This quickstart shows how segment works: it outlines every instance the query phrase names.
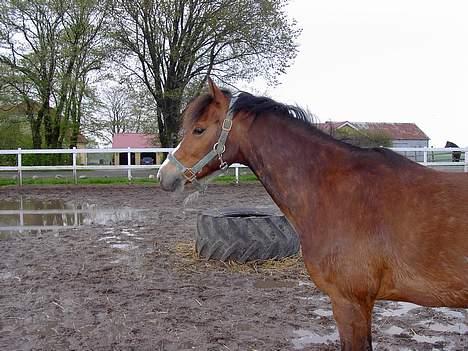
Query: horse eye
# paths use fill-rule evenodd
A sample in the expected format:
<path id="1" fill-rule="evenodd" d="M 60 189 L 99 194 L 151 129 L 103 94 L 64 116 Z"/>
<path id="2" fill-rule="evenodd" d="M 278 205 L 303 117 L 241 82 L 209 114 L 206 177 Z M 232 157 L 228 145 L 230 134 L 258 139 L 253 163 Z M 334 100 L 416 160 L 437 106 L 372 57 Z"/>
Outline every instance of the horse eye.
<path id="1" fill-rule="evenodd" d="M 200 135 L 204 133 L 205 129 L 197 127 L 197 129 L 196 127 L 193 131 L 193 134 L 198 135 Z"/>

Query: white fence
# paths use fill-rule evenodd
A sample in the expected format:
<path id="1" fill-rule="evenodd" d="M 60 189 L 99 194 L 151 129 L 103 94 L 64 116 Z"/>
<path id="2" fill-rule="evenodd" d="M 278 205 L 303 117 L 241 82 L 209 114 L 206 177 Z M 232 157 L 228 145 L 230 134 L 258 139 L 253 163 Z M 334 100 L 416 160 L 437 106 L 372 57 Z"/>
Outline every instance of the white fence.
<path id="1" fill-rule="evenodd" d="M 133 169 L 159 169 L 162 164 L 142 165 L 131 165 L 132 158 L 131 153 L 166 153 L 171 152 L 174 148 L 124 148 L 102 149 L 79 149 L 75 148 L 71 149 L 23 149 L 19 148 L 11 150 L 0 150 L 0 155 L 16 155 L 17 163 L 15 166 L 4 166 L 0 165 L 0 171 L 13 171 L 18 173 L 19 184 L 22 185 L 23 181 L 23 171 L 42 171 L 55 170 L 72 171 L 75 185 L 78 181 L 77 171 L 82 170 L 127 170 L 127 178 L 131 182 Z M 72 154 L 72 165 L 35 166 L 25 166 L 22 161 L 22 156 L 32 154 Z M 104 153 L 116 154 L 127 153 L 127 164 L 123 165 L 98 165 L 78 164 L 77 159 L 79 154 L 106 154 Z M 229 167 L 235 169 L 236 182 L 239 182 L 239 168 L 246 168 L 246 166 L 239 164 L 234 164 Z"/>
<path id="2" fill-rule="evenodd" d="M 23 149 L 19 148 L 14 150 L 0 150 L 0 155 L 16 155 L 17 163 L 15 166 L 4 166 L 0 165 L 0 171 L 9 171 L 17 172 L 20 186 L 23 182 L 23 171 L 64 170 L 73 172 L 74 183 L 78 182 L 77 170 L 127 170 L 127 176 L 130 182 L 132 178 L 132 170 L 137 169 L 159 169 L 160 164 L 146 165 L 132 165 L 131 153 L 167 153 L 172 151 L 172 148 L 137 148 L 103 149 Z M 391 148 L 395 151 L 415 160 L 419 160 L 418 155 L 422 155 L 422 161 L 420 164 L 431 167 L 449 167 L 456 166 L 466 172 L 468 172 L 468 148 Z M 72 165 L 38 166 L 25 166 L 22 161 L 22 156 L 32 154 L 72 154 Z M 127 164 L 123 165 L 92 165 L 84 164 L 82 165 L 77 163 L 77 155 L 82 154 L 98 154 L 109 153 L 114 154 L 127 153 Z M 247 167 L 240 164 L 234 164 L 230 167 L 235 169 L 236 182 L 239 182 L 239 168 Z M 453 162 L 451 155 L 454 152 L 460 152 L 462 157 L 459 162 Z M 448 155 L 449 161 L 439 157 L 441 154 Z"/>
<path id="3" fill-rule="evenodd" d="M 468 172 L 468 148 L 440 148 L 424 147 L 422 148 L 413 147 L 409 148 L 390 148 L 390 149 L 407 157 L 425 166 L 432 167 L 453 167 L 458 166 L 458 169 L 462 167 L 464 172 Z M 453 153 L 459 153 L 458 161 L 454 161 L 452 157 Z"/>

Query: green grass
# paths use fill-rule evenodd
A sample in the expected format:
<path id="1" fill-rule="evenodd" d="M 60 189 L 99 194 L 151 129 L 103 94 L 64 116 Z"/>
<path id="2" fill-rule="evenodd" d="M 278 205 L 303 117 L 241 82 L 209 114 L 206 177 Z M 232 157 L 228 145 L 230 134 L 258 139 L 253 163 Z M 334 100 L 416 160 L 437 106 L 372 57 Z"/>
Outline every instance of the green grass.
<path id="1" fill-rule="evenodd" d="M 234 183 L 235 181 L 235 176 L 229 175 L 223 175 L 214 179 L 215 184 L 216 183 Z M 258 181 L 257 177 L 253 174 L 248 174 L 244 175 L 240 175 L 239 178 L 239 182 L 253 182 Z"/>
<path id="2" fill-rule="evenodd" d="M 7 178 L 0 178 L 0 186 L 4 186 L 15 185 L 17 184 L 16 180 Z"/>
<path id="3" fill-rule="evenodd" d="M 79 179 L 78 181 L 78 185 L 110 185 L 127 184 L 129 183 L 127 177 L 89 177 L 91 178 Z M 37 179 L 27 178 L 23 178 L 23 185 L 45 186 L 48 185 L 75 185 L 72 178 L 59 178 L 61 179 L 43 177 Z M 133 178 L 130 184 L 143 185 L 154 185 L 158 184 L 157 179 L 141 178 Z M 222 175 L 213 180 L 213 182 L 219 184 L 224 184 L 235 183 L 235 176 L 229 175 Z M 17 180 L 8 178 L 0 178 L 0 186 L 13 186 L 18 184 Z M 251 174 L 240 175 L 240 182 L 253 182 L 257 181 L 256 176 Z"/>
<path id="4" fill-rule="evenodd" d="M 452 152 L 428 152 L 428 161 L 431 162 L 452 162 Z M 461 155 L 460 162 L 463 162 L 464 160 L 464 154 L 462 151 Z"/>
<path id="5" fill-rule="evenodd" d="M 78 185 L 104 185 L 125 184 L 129 183 L 127 177 L 91 177 L 93 178 L 78 179 Z M 58 179 L 54 178 L 40 178 L 36 179 L 28 178 L 23 178 L 23 185 L 75 185 L 72 178 L 62 178 Z M 154 179 L 141 178 L 136 178 L 132 179 L 131 184 L 158 184 Z M 15 185 L 17 184 L 17 180 L 11 179 L 0 179 L 0 186 Z"/>

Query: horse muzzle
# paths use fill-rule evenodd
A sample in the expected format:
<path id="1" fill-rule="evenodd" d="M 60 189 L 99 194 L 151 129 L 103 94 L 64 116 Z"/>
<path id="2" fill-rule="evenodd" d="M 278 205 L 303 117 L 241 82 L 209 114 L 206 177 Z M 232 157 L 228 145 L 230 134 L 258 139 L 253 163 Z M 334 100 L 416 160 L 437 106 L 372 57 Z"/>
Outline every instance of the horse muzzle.
<path id="1" fill-rule="evenodd" d="M 166 160 L 161 167 L 158 172 L 157 177 L 159 179 L 161 188 L 166 191 L 174 192 L 175 191 L 183 188 L 185 181 L 182 175 L 177 169 L 174 165 Z"/>

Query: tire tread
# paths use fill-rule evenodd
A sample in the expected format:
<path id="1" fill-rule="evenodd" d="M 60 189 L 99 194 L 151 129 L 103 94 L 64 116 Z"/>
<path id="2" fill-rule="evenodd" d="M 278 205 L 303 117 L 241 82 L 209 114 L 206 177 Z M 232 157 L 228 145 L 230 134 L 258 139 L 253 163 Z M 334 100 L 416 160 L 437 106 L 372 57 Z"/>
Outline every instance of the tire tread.
<path id="1" fill-rule="evenodd" d="M 206 211 L 198 216 L 196 235 L 196 251 L 200 257 L 224 261 L 234 260 L 240 263 L 255 260 L 277 259 L 297 254 L 300 246 L 298 237 L 294 230 L 283 215 L 279 215 L 270 211 L 253 208 L 234 209 L 230 208 Z M 244 216 L 251 213 L 253 216 Z"/>

